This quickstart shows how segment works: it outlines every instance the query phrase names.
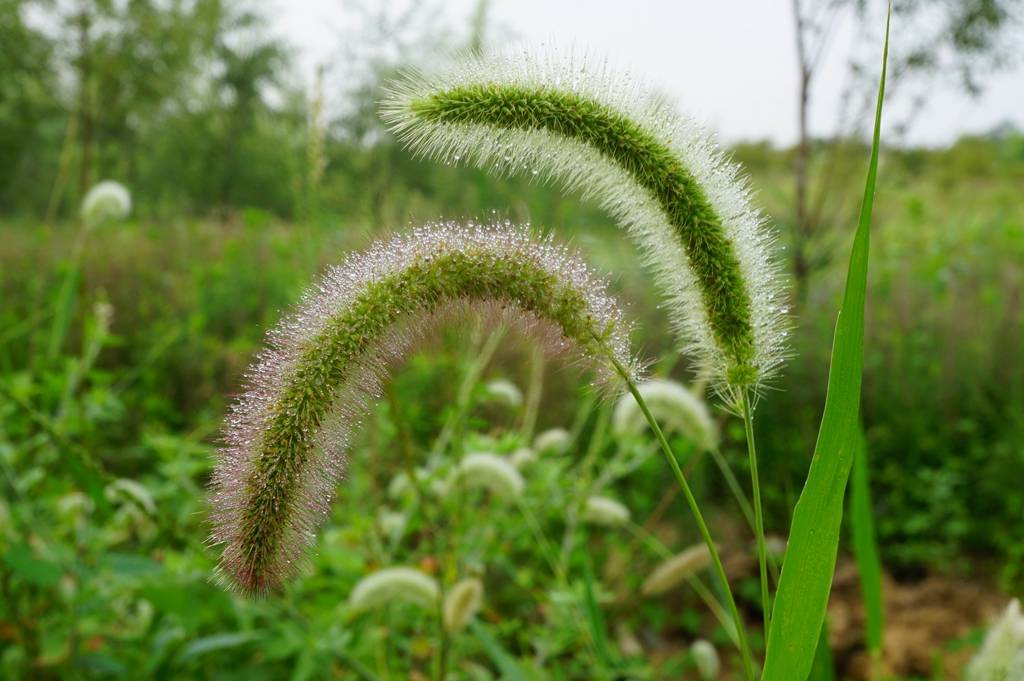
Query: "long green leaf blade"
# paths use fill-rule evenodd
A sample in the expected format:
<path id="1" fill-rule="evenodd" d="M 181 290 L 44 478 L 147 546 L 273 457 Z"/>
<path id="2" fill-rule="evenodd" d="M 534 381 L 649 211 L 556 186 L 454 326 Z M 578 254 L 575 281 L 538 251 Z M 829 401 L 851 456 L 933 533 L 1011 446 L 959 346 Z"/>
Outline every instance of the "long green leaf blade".
<path id="1" fill-rule="evenodd" d="M 501 674 L 501 678 L 510 681 L 530 681 L 509 652 L 491 634 L 485 626 L 476 621 L 472 621 L 469 627 Z"/>
<path id="2" fill-rule="evenodd" d="M 795 508 L 768 639 L 763 681 L 804 681 L 810 672 L 830 593 L 837 554 L 845 491 L 857 443 L 863 355 L 863 327 L 871 216 L 877 173 L 882 105 L 884 94 L 890 23 L 887 19 L 882 69 L 875 116 L 871 154 L 860 218 L 851 253 L 843 301 L 836 324 L 825 407 L 818 438 L 805 485 Z"/>
<path id="3" fill-rule="evenodd" d="M 862 431 L 859 435 L 853 466 L 850 502 L 854 553 L 857 564 L 866 616 L 866 634 L 868 649 L 873 659 L 877 660 L 882 652 L 884 636 L 884 610 L 881 567 L 875 532 L 871 498 L 867 447 Z"/>

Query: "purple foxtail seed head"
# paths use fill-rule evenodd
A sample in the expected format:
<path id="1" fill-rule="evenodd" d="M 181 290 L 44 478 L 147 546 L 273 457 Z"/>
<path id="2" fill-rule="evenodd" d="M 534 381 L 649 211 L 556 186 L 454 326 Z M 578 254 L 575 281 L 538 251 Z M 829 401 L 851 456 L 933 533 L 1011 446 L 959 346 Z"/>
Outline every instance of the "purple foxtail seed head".
<path id="1" fill-rule="evenodd" d="M 576 255 L 548 240 L 533 240 L 526 228 L 505 224 L 459 226 L 449 223 L 428 225 L 380 243 L 330 270 L 293 313 L 268 335 L 270 344 L 248 373 L 248 389 L 230 410 L 211 486 L 212 542 L 223 547 L 218 571 L 228 585 L 250 595 L 270 591 L 295 574 L 327 513 L 336 485 L 346 465 L 346 443 L 370 404 L 377 399 L 391 364 L 405 356 L 431 326 L 470 312 L 496 322 L 514 322 L 545 341 L 552 351 L 572 351 L 579 360 L 595 370 L 601 382 L 616 381 L 607 359 L 612 356 L 625 367 L 636 367 L 629 353 L 628 330 L 617 304 L 607 295 L 604 285 Z"/>

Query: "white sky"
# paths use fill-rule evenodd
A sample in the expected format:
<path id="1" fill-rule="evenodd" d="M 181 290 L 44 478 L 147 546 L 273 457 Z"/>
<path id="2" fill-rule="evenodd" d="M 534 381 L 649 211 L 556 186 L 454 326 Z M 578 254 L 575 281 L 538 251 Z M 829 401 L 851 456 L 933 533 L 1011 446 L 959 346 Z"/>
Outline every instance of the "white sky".
<path id="1" fill-rule="evenodd" d="M 726 142 L 767 138 L 778 144 L 790 144 L 795 139 L 797 76 L 790 0 L 491 0 L 489 23 L 525 43 L 552 41 L 562 45 L 575 45 L 608 56 L 612 63 L 631 70 L 678 99 L 684 109 L 711 128 Z M 984 79 L 985 92 L 974 100 L 951 86 L 937 86 L 906 140 L 915 144 L 942 145 L 967 132 L 983 132 L 1008 119 L 1024 129 L 1024 58 L 1007 70 Z M 354 15 L 344 0 L 277 0 L 283 9 L 275 15 L 277 29 L 298 48 L 302 73 L 310 79 L 316 64 L 337 61 L 346 32 L 354 30 Z M 836 29 L 812 96 L 811 125 L 813 132 L 826 135 L 834 128 L 846 71 L 845 60 L 851 49 L 873 49 L 880 59 L 882 24 L 873 40 L 855 42 L 849 21 Z M 476 0 L 443 0 L 450 26 L 466 27 Z M 908 99 L 896 99 L 890 112 L 893 120 L 908 109 Z M 893 23 L 892 41 L 900 41 L 900 25 Z M 1019 34 L 1012 37 L 1018 47 L 1024 45 Z"/>

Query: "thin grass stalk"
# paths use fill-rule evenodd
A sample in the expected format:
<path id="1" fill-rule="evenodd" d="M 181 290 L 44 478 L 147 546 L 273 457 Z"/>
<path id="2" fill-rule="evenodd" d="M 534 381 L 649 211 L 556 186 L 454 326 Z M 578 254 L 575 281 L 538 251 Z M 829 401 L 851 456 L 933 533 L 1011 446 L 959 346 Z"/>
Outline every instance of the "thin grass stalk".
<path id="1" fill-rule="evenodd" d="M 664 455 L 674 474 L 695 519 L 702 537 L 709 550 L 716 575 L 721 583 L 735 624 L 746 678 L 750 681 L 755 681 L 754 663 L 744 627 L 739 611 L 720 557 L 698 503 L 680 466 L 663 432 L 647 405 L 630 373 L 610 352 L 608 358 L 636 401 L 654 433 Z"/>
<path id="2" fill-rule="evenodd" d="M 478 384 L 483 373 L 498 348 L 507 330 L 504 326 L 499 326 L 492 331 L 467 370 L 460 387 L 457 397 L 456 408 L 443 427 L 432 449 L 430 459 L 434 459 L 444 454 L 449 444 L 460 429 L 470 406 L 473 389 Z"/>
<path id="3" fill-rule="evenodd" d="M 756 445 L 753 426 L 753 413 L 748 391 L 744 391 L 742 395 L 742 407 L 751 476 L 754 516 L 760 579 L 761 600 L 763 612 L 764 634 L 766 639 L 770 630 L 771 606 L 771 600 L 768 583 L 764 525 L 757 460 Z"/>
<path id="4" fill-rule="evenodd" d="M 538 345 L 532 345 L 530 355 L 530 371 L 525 404 L 522 417 L 521 435 L 525 443 L 531 442 L 535 431 L 536 423 L 543 391 L 545 362 L 544 353 Z"/>

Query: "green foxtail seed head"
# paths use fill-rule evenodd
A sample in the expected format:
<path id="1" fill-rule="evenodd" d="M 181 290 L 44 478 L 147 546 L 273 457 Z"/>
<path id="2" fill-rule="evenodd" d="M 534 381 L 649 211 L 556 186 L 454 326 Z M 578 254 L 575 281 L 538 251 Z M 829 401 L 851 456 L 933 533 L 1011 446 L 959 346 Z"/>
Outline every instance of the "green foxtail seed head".
<path id="1" fill-rule="evenodd" d="M 1020 601 L 1013 599 L 1001 617 L 989 630 L 980 649 L 965 669 L 965 681 L 1014 681 L 1024 678 L 1024 616 L 1021 612 Z"/>
<path id="2" fill-rule="evenodd" d="M 533 448 L 538 454 L 553 453 L 558 454 L 564 452 L 568 446 L 570 441 L 570 434 L 564 428 L 551 428 L 540 433 L 535 437 Z"/>
<path id="3" fill-rule="evenodd" d="M 686 579 L 695 575 L 706 568 L 711 564 L 711 556 L 706 544 L 701 543 L 690 547 L 682 552 L 660 564 L 646 579 L 642 586 L 642 594 L 649 596 L 655 596 L 668 592 Z"/>
<path id="4" fill-rule="evenodd" d="M 463 458 L 453 473 L 451 486 L 465 489 L 480 488 L 485 489 L 497 496 L 510 499 L 514 499 L 522 493 L 525 483 L 517 468 L 509 461 L 502 457 L 492 453 L 481 452 L 469 454 Z"/>
<path id="5" fill-rule="evenodd" d="M 387 536 L 400 535 L 404 530 L 408 521 L 407 517 L 404 513 L 385 508 L 380 508 L 377 514 L 377 524 L 383 534 Z"/>
<path id="6" fill-rule="evenodd" d="M 485 396 L 488 400 L 502 404 L 514 409 L 521 405 L 523 401 L 523 396 L 521 390 L 513 383 L 505 379 L 498 379 L 488 382 L 484 387 Z"/>
<path id="7" fill-rule="evenodd" d="M 349 599 L 349 607 L 356 611 L 372 610 L 392 602 L 404 602 L 431 608 L 438 602 L 439 591 L 436 581 L 431 577 L 418 569 L 407 567 L 390 567 L 378 571 L 361 579 L 352 590 Z"/>
<path id="8" fill-rule="evenodd" d="M 664 429 L 673 431 L 685 437 L 702 450 L 714 448 L 718 442 L 717 428 L 709 413 L 704 401 L 684 386 L 674 381 L 662 379 L 649 379 L 638 385 L 638 390 L 655 418 Z M 612 422 L 614 432 L 620 437 L 647 432 L 649 425 L 634 397 L 627 393 L 620 398 L 613 413 Z"/>
<path id="9" fill-rule="evenodd" d="M 718 678 L 720 667 L 720 661 L 715 647 L 705 639 L 700 639 L 691 644 L 690 651 L 698 671 L 701 681 L 714 681 Z"/>
<path id="10" fill-rule="evenodd" d="M 397 137 L 415 153 L 449 163 L 465 162 L 507 173 L 522 173 L 556 181 L 597 200 L 625 226 L 640 246 L 668 300 L 670 313 L 687 351 L 692 351 L 729 399 L 739 390 L 758 387 L 775 374 L 786 355 L 786 321 L 780 267 L 775 256 L 775 235 L 751 203 L 751 191 L 736 167 L 697 125 L 628 74 L 614 75 L 603 61 L 579 55 L 512 50 L 506 53 L 467 56 L 448 68 L 431 73 L 410 71 L 391 85 L 381 108 L 382 117 Z"/>
<path id="11" fill-rule="evenodd" d="M 482 582 L 475 578 L 468 578 L 457 582 L 446 595 L 443 605 L 443 622 L 446 630 L 453 633 L 463 630 L 470 622 L 480 609 L 484 591 Z"/>
<path id="12" fill-rule="evenodd" d="M 223 546 L 219 570 L 228 583 L 246 593 L 265 593 L 296 573 L 318 526 L 328 512 L 336 484 L 344 470 L 346 442 L 373 400 L 378 398 L 389 367 L 404 356 L 434 325 L 476 314 L 491 322 L 519 325 L 553 351 L 570 351 L 609 385 L 616 381 L 608 357 L 633 368 L 622 313 L 589 268 L 564 248 L 547 241 L 532 240 L 527 230 L 507 224 L 460 226 L 449 224 L 430 225 L 381 243 L 328 272 L 295 312 L 270 334 L 270 345 L 249 373 L 249 390 L 235 403 L 226 421 L 224 440 L 212 478 L 212 541 Z"/>
<path id="13" fill-rule="evenodd" d="M 118 182 L 107 180 L 97 184 L 88 191 L 82 202 L 81 215 L 86 225 L 93 226 L 127 217 L 131 210 L 131 199 L 130 194 L 126 188 Z"/>
<path id="14" fill-rule="evenodd" d="M 510 463 L 518 469 L 521 469 L 531 464 L 537 460 L 537 454 L 532 448 L 526 447 L 520 447 L 513 452 L 508 458 Z"/>
<path id="15" fill-rule="evenodd" d="M 628 508 L 620 502 L 612 498 L 605 496 L 595 495 L 586 499 L 582 514 L 583 521 L 592 524 L 611 527 L 620 526 L 629 522 L 631 514 Z"/>

